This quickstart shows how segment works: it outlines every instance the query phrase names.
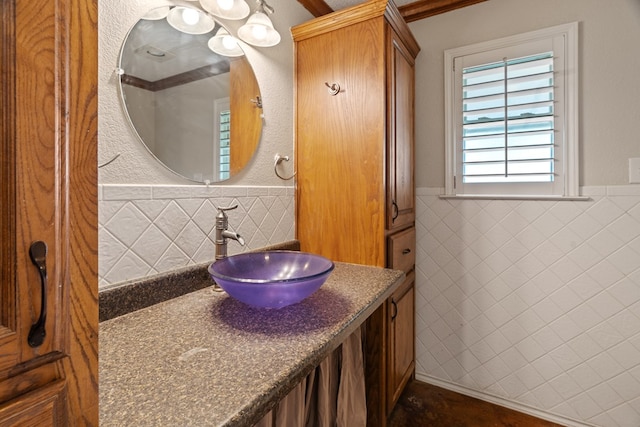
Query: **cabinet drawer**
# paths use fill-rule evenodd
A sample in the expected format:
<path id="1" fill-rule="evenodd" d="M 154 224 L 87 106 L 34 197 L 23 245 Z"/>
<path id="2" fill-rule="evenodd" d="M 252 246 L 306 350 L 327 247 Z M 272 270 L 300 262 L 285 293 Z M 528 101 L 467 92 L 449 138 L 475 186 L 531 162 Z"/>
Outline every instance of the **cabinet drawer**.
<path id="1" fill-rule="evenodd" d="M 416 237 L 415 228 L 413 227 L 395 234 L 389 237 L 388 242 L 388 258 L 389 267 L 395 269 L 407 272 L 411 271 L 414 267 L 415 263 L 415 253 Z"/>

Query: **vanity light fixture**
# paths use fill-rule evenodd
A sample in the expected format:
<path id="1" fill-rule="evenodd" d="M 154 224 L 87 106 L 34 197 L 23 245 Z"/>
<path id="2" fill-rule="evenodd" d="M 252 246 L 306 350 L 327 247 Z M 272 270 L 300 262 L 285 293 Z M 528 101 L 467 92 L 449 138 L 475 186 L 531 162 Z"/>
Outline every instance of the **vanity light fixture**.
<path id="1" fill-rule="evenodd" d="M 259 6 L 255 13 L 251 15 L 245 24 L 238 29 L 238 37 L 245 42 L 251 45 L 259 47 L 269 47 L 277 45 L 281 41 L 281 36 L 275 29 L 266 12 L 273 13 L 274 9 L 263 0 L 257 0 Z"/>
<path id="2" fill-rule="evenodd" d="M 244 55 L 244 53 L 240 47 L 237 39 L 229 34 L 225 28 L 220 27 L 216 34 L 208 42 L 208 47 L 214 52 L 227 57 L 239 57 Z"/>
<path id="3" fill-rule="evenodd" d="M 222 19 L 235 20 L 243 19 L 249 15 L 250 9 L 245 0 L 200 0 L 200 3 L 204 9 L 213 15 Z"/>
<path id="4" fill-rule="evenodd" d="M 172 27 L 184 33 L 191 34 L 205 34 L 213 30 L 215 26 L 215 21 L 207 14 L 197 9 L 179 6 L 175 6 L 168 12 L 167 21 Z"/>
<path id="5" fill-rule="evenodd" d="M 171 8 L 170 6 L 162 6 L 164 7 L 160 7 L 152 9 L 144 15 L 143 14 L 142 19 L 147 20 L 158 20 L 166 18 Z"/>

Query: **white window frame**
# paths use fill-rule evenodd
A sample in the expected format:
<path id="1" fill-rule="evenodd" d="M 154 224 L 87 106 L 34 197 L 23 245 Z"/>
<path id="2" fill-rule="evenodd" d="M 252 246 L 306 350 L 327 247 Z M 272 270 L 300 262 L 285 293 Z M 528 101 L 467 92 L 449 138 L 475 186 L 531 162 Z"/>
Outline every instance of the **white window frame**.
<path id="1" fill-rule="evenodd" d="M 579 194 L 579 127 L 578 94 L 579 71 L 578 66 L 578 23 L 575 22 L 489 41 L 444 51 L 445 101 L 445 137 L 446 141 L 445 192 L 444 197 L 503 198 L 516 198 L 555 199 L 559 198 L 580 199 Z M 461 139 L 460 133 L 462 116 L 460 113 L 461 93 L 456 100 L 456 74 L 454 68 L 456 58 L 517 48 L 524 45 L 541 41 L 557 39 L 560 36 L 563 41 L 564 59 L 560 67 L 563 71 L 560 79 L 554 79 L 554 87 L 558 80 L 562 85 L 553 89 L 563 98 L 563 111 L 560 117 L 555 113 L 556 118 L 561 120 L 561 133 L 555 135 L 556 150 L 561 150 L 558 157 L 560 161 L 561 185 L 549 186 L 538 188 L 534 185 L 494 184 L 486 186 L 475 184 L 460 185 L 456 178 L 461 164 L 460 155 L 458 150 Z"/>

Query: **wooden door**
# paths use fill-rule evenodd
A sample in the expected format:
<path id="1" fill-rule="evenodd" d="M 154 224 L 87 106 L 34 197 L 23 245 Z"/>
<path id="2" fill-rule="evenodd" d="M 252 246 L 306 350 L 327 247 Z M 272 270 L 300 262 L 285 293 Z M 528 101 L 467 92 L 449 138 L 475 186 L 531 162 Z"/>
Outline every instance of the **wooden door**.
<path id="1" fill-rule="evenodd" d="M 97 2 L 92 0 L 8 0 L 1 3 L 2 20 L 0 70 L 2 77 L 2 93 L 0 165 L 0 309 L 0 425 L 98 425 L 97 340 L 98 336 L 97 285 Z M 29 253 L 35 242 L 42 242 L 39 256 Z M 42 327 L 32 334 L 34 323 Z"/>
<path id="2" fill-rule="evenodd" d="M 231 131 L 230 166 L 231 176 L 235 176 L 246 166 L 253 156 L 260 138 L 262 129 L 262 107 L 257 105 L 260 94 L 258 83 L 247 57 L 243 56 L 238 59 L 231 59 L 230 68 L 230 89 Z"/>
<path id="3" fill-rule="evenodd" d="M 389 37 L 387 54 L 388 98 L 388 149 L 387 222 L 387 229 L 394 230 L 403 228 L 413 223 L 415 219 L 414 158 L 414 57 L 404 45 L 396 33 L 389 28 Z"/>

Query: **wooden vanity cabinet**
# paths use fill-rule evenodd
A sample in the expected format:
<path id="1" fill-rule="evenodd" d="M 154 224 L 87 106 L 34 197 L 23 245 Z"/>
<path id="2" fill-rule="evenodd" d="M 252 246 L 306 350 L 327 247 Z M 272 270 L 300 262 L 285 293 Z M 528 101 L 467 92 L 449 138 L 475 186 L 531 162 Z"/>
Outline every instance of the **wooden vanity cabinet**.
<path id="1" fill-rule="evenodd" d="M 387 351 L 388 351 L 387 375 L 386 416 L 390 415 L 402 392 L 407 383 L 413 376 L 415 368 L 415 249 L 416 241 L 415 228 L 411 227 L 390 236 L 388 240 L 389 248 L 388 252 L 390 268 L 402 270 L 406 273 L 406 279 L 388 300 L 389 307 L 387 315 L 388 341 Z"/>
<path id="2" fill-rule="evenodd" d="M 414 107 L 414 65 L 419 46 L 392 2 L 373 0 L 317 18 L 292 28 L 295 53 L 295 156 L 297 176 L 296 197 L 296 235 L 303 251 L 321 254 L 335 261 L 404 269 L 408 279 L 365 323 L 365 356 L 367 392 L 368 425 L 385 427 L 386 419 L 408 379 L 414 372 L 414 266 L 415 262 Z M 397 259 L 393 255 L 395 248 L 409 252 Z"/>
<path id="3" fill-rule="evenodd" d="M 0 65 L 1 80 L 0 141 L 0 426 L 81 426 L 98 425 L 97 207 L 97 2 L 72 0 L 5 0 L 0 8 L 2 23 Z M 37 240 L 46 243 L 46 257 L 39 267 L 31 260 L 30 249 Z M 40 318 L 45 333 L 29 334 Z"/>

